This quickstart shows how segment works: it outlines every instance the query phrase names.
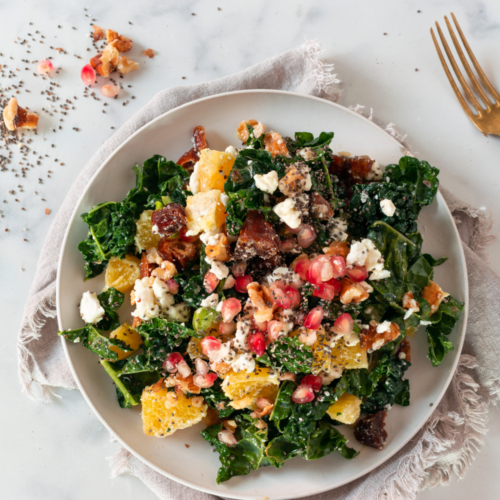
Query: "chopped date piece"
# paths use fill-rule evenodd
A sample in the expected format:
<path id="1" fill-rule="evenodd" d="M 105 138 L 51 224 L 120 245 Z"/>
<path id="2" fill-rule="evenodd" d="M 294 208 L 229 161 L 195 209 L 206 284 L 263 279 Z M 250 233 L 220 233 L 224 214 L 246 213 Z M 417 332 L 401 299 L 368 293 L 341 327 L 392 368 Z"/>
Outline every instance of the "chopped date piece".
<path id="1" fill-rule="evenodd" d="M 360 346 L 364 351 L 375 350 L 396 339 L 400 334 L 399 326 L 395 323 L 390 323 L 390 326 L 384 327 L 384 323 L 380 324 L 374 321 L 370 321 L 369 329 L 363 329 L 360 335 Z"/>
<path id="2" fill-rule="evenodd" d="M 244 276 L 247 266 L 247 262 L 239 262 L 235 261 L 232 266 L 231 271 L 232 269 L 232 273 L 236 278 Z"/>
<path id="3" fill-rule="evenodd" d="M 334 211 L 329 202 L 322 196 L 316 192 L 311 193 L 311 216 L 318 219 L 323 220 L 327 220 L 334 216 Z"/>
<path id="4" fill-rule="evenodd" d="M 177 268 L 185 269 L 188 263 L 196 257 L 197 253 L 196 245 L 193 243 L 183 242 L 179 240 L 175 240 L 161 239 L 157 246 L 157 249 L 159 254 L 163 260 L 167 260 L 175 264 Z"/>
<path id="5" fill-rule="evenodd" d="M 355 438 L 363 445 L 372 447 L 381 450 L 384 448 L 388 435 L 384 428 L 386 423 L 384 421 L 387 414 L 387 410 L 382 410 L 362 418 L 358 422 L 355 427 L 354 434 Z"/>
<path id="6" fill-rule="evenodd" d="M 202 150 L 208 148 L 208 143 L 205 136 L 205 130 L 203 126 L 196 126 L 193 130 L 193 137 L 195 146 L 181 156 L 177 162 L 178 165 L 182 166 L 191 173 L 195 163 L 200 159 L 199 152 Z"/>
<path id="7" fill-rule="evenodd" d="M 251 260 L 249 264 L 249 272 L 257 277 L 262 277 L 267 274 L 273 271 L 278 267 L 282 266 L 283 260 L 281 254 L 278 254 L 268 259 L 262 259 L 257 257 Z"/>
<path id="8" fill-rule="evenodd" d="M 400 344 L 398 350 L 395 356 L 399 359 L 404 359 L 408 362 L 411 363 L 411 346 L 409 341 L 406 337 Z"/>
<path id="9" fill-rule="evenodd" d="M 147 258 L 147 254 L 146 252 L 142 252 L 140 266 L 140 278 L 150 277 L 153 270 L 158 267 L 158 265 L 153 263 L 150 263 Z"/>
<path id="10" fill-rule="evenodd" d="M 339 178 L 340 185 L 344 187 L 346 196 L 349 201 L 353 193 L 352 187 L 356 184 L 363 183 L 374 165 L 375 161 L 366 156 L 346 157 L 334 155 L 329 167 L 329 173 L 335 175 Z"/>
<path id="11" fill-rule="evenodd" d="M 158 234 L 162 237 L 167 237 L 171 236 L 180 230 L 181 228 L 187 224 L 187 219 L 185 210 L 182 205 L 175 203 L 171 203 L 158 210 L 153 211 L 151 218 L 151 222 L 153 227 L 153 232 Z"/>
<path id="12" fill-rule="evenodd" d="M 199 152 L 204 149 L 208 148 L 208 143 L 206 139 L 205 132 L 205 130 L 203 126 L 196 126 L 193 130 L 193 135 L 195 147 L 195 151 Z"/>
<path id="13" fill-rule="evenodd" d="M 235 260 L 242 261 L 246 261 L 254 257 L 259 257 L 264 260 L 272 258 L 278 254 L 280 246 L 280 240 L 272 224 L 266 221 L 262 212 L 255 210 L 250 210 L 240 232 L 234 253 Z"/>

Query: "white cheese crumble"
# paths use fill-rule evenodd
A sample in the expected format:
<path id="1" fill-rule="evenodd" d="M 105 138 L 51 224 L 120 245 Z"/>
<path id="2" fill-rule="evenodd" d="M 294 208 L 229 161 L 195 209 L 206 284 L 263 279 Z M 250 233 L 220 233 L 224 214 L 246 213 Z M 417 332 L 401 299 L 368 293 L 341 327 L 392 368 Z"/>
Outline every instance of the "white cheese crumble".
<path id="1" fill-rule="evenodd" d="M 238 150 L 233 146 L 231 145 L 226 148 L 225 152 L 230 154 L 234 156 L 236 158 L 238 154 Z"/>
<path id="2" fill-rule="evenodd" d="M 224 290 L 230 289 L 231 288 L 235 285 L 236 281 L 236 280 L 232 275 L 228 275 L 224 284 L 223 289 Z"/>
<path id="3" fill-rule="evenodd" d="M 256 174 L 254 177 L 255 183 L 257 188 L 262 191 L 266 193 L 272 194 L 276 191 L 279 182 L 278 175 L 276 171 L 271 171 L 266 174 Z"/>
<path id="4" fill-rule="evenodd" d="M 376 329 L 377 333 L 384 333 L 390 331 L 391 327 L 391 322 L 389 321 L 385 321 L 377 325 Z"/>
<path id="5" fill-rule="evenodd" d="M 393 216 L 396 210 L 396 208 L 392 200 L 388 199 L 382 199 L 380 202 L 380 206 L 382 211 L 386 216 L 391 217 Z"/>
<path id="6" fill-rule="evenodd" d="M 156 278 L 150 277 L 136 280 L 134 288 L 134 293 L 136 305 L 136 310 L 131 314 L 143 320 L 149 320 L 159 316 L 160 310 L 159 306 L 156 303 L 156 299 L 153 288 L 154 282 Z"/>
<path id="7" fill-rule="evenodd" d="M 224 233 L 204 232 L 200 235 L 200 240 L 207 246 L 213 246 L 217 245 L 219 241 L 222 237 Z"/>
<path id="8" fill-rule="evenodd" d="M 241 320 L 237 322 L 237 328 L 235 333 L 235 337 L 233 341 L 234 343 L 234 347 L 239 350 L 248 350 L 247 339 L 248 336 L 251 331 L 251 324 L 249 320 Z"/>
<path id="9" fill-rule="evenodd" d="M 94 324 L 100 321 L 104 316 L 105 312 L 98 299 L 96 293 L 88 291 L 83 293 L 82 298 L 80 304 L 80 314 L 83 320 L 87 323 Z"/>
<path id="10" fill-rule="evenodd" d="M 366 191 L 362 191 L 360 198 L 362 203 L 366 203 L 368 201 L 369 197 L 368 193 Z"/>
<path id="11" fill-rule="evenodd" d="M 233 371 L 237 372 L 241 371 L 245 371 L 248 373 L 255 371 L 255 361 L 251 353 L 238 354 L 231 364 Z"/>
<path id="12" fill-rule="evenodd" d="M 309 191 L 312 187 L 312 181 L 311 176 L 309 172 L 308 171 L 305 175 L 305 191 Z"/>
<path id="13" fill-rule="evenodd" d="M 370 171 L 366 176 L 366 180 L 371 181 L 375 180 L 379 180 L 381 179 L 383 174 L 380 166 L 378 162 L 376 161 L 375 161 L 372 166 Z"/>
<path id="14" fill-rule="evenodd" d="M 406 312 L 404 316 L 404 320 L 407 320 L 416 310 L 417 309 L 409 308 Z"/>
<path id="15" fill-rule="evenodd" d="M 311 147 L 307 147 L 298 151 L 298 153 L 304 160 L 308 161 L 313 160 L 317 156 L 315 152 L 313 151 L 312 151 Z"/>
<path id="16" fill-rule="evenodd" d="M 194 166 L 192 174 L 191 174 L 189 183 L 190 189 L 193 195 L 199 193 L 200 187 L 199 188 L 200 181 L 198 168 L 199 164 L 198 161 Z"/>
<path id="17" fill-rule="evenodd" d="M 385 270 L 376 270 L 372 272 L 369 278 L 371 280 L 377 280 L 389 278 L 391 276 L 391 272 L 388 270 L 383 269 Z"/>
<path id="18" fill-rule="evenodd" d="M 384 269 L 384 259 L 372 240 L 368 239 L 364 239 L 361 241 L 353 241 L 351 245 L 350 251 L 347 257 L 346 262 L 348 266 L 352 266 L 356 265 L 363 266 L 370 272 L 372 272 L 370 279 L 383 279 L 390 276 L 390 271 Z"/>
<path id="19" fill-rule="evenodd" d="M 406 358 L 406 354 L 405 352 L 401 352 L 398 354 L 398 358 L 401 360 L 407 359 Z"/>
<path id="20" fill-rule="evenodd" d="M 420 325 L 427 326 L 427 325 L 431 325 L 433 323 L 430 321 L 421 320 L 420 323 Z"/>
<path id="21" fill-rule="evenodd" d="M 222 192 L 221 191 L 220 198 L 220 202 L 225 206 L 227 206 L 229 200 L 229 196 L 226 193 Z"/>
<path id="22" fill-rule="evenodd" d="M 213 293 L 201 301 L 201 307 L 207 307 L 216 308 L 219 302 L 218 295 L 217 293 Z"/>
<path id="23" fill-rule="evenodd" d="M 215 260 L 211 262 L 211 272 L 216 275 L 216 277 L 220 280 L 224 279 L 225 278 L 229 275 L 229 269 L 223 262 Z"/>
<path id="24" fill-rule="evenodd" d="M 299 227 L 301 223 L 301 212 L 296 209 L 294 200 L 291 198 L 287 198 L 286 200 L 274 206 L 273 210 L 279 218 L 291 228 L 295 229 Z"/>
<path id="25" fill-rule="evenodd" d="M 155 297 L 156 302 L 163 311 L 167 310 L 168 307 L 173 305 L 175 301 L 173 295 L 169 293 L 169 288 L 165 281 L 159 278 L 155 278 L 153 285 L 153 290 Z"/>
<path id="26" fill-rule="evenodd" d="M 331 219 L 331 226 L 330 235 L 334 241 L 344 241 L 347 239 L 348 235 L 346 231 L 348 226 L 346 220 L 337 216 L 336 218 Z"/>

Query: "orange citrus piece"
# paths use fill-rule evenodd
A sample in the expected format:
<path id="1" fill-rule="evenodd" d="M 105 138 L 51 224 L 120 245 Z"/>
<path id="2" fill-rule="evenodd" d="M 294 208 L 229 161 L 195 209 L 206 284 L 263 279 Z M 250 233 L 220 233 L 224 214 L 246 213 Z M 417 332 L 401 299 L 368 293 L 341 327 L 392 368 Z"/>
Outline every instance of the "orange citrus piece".
<path id="1" fill-rule="evenodd" d="M 200 159 L 197 164 L 197 171 L 199 183 L 199 192 L 206 192 L 215 189 L 222 191 L 224 191 L 224 185 L 234 164 L 235 158 L 233 154 L 207 149 L 205 149 L 200 152 Z"/>
<path id="2" fill-rule="evenodd" d="M 139 253 L 150 248 L 156 247 L 161 238 L 158 234 L 154 234 L 152 231 L 152 225 L 151 218 L 153 211 L 151 210 L 144 210 L 141 214 L 136 224 L 136 231 L 135 242 L 137 249 Z"/>
<path id="3" fill-rule="evenodd" d="M 329 407 L 327 414 L 333 419 L 348 425 L 354 424 L 360 415 L 361 400 L 355 396 L 347 393 L 344 393 L 334 404 Z"/>
<path id="4" fill-rule="evenodd" d="M 140 260 L 134 256 L 127 254 L 123 260 L 112 256 L 106 268 L 105 277 L 105 288 L 107 289 L 112 287 L 124 293 L 132 289 L 137 279 L 140 279 Z"/>
<path id="5" fill-rule="evenodd" d="M 118 339 L 123 341 L 133 349 L 133 351 L 129 352 L 122 351 L 122 350 L 115 346 L 111 345 L 110 349 L 118 354 L 118 360 L 121 360 L 130 356 L 135 355 L 135 353 L 143 343 L 142 339 L 136 330 L 132 329 L 130 325 L 126 322 L 119 327 L 117 329 L 110 333 L 110 338 Z"/>

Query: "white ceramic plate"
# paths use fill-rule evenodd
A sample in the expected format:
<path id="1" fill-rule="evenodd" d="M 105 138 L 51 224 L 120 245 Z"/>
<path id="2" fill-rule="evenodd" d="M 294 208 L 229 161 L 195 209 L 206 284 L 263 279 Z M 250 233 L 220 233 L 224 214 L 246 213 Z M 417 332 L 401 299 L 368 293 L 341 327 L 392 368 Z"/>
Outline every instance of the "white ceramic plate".
<path id="1" fill-rule="evenodd" d="M 97 361 L 96 355 L 78 345 L 62 340 L 67 357 L 82 394 L 103 423 L 127 449 L 160 473 L 191 487 L 224 497 L 247 499 L 289 499 L 316 494 L 352 481 L 378 466 L 399 450 L 424 424 L 445 392 L 457 364 L 463 341 L 467 314 L 467 278 L 465 260 L 457 231 L 450 213 L 440 193 L 432 204 L 423 210 L 418 224 L 424 238 L 424 250 L 436 257 L 447 255 L 450 259 L 436 270 L 436 281 L 457 299 L 466 303 L 463 315 L 450 336 L 455 348 L 438 368 L 433 368 L 426 358 L 427 343 L 422 330 L 412 340 L 412 365 L 407 373 L 411 386 L 411 405 L 403 408 L 396 405 L 389 413 L 387 420 L 388 443 L 383 451 L 363 447 L 353 438 L 351 429 L 345 426 L 339 428 L 350 440 L 349 444 L 362 452 L 352 461 L 345 460 L 335 453 L 319 460 L 308 462 L 298 457 L 290 461 L 280 470 L 268 467 L 217 485 L 215 479 L 219 463 L 218 456 L 200 436 L 201 424 L 164 439 L 151 438 L 143 434 L 139 407 L 125 410 L 118 407 L 112 382 Z M 79 215 L 89 210 L 94 204 L 108 200 L 121 201 L 136 180 L 131 167 L 157 153 L 175 161 L 191 146 L 191 131 L 195 125 L 204 125 L 211 148 L 223 150 L 230 144 L 239 144 L 234 132 L 241 119 L 255 118 L 284 135 L 292 135 L 297 131 L 309 131 L 317 135 L 322 131 L 334 131 L 333 151 L 347 151 L 355 155 L 367 154 L 383 165 L 397 162 L 404 152 L 399 143 L 375 124 L 345 108 L 321 99 L 278 91 L 256 90 L 224 94 L 196 101 L 164 114 L 138 131 L 113 154 L 94 176 L 76 208 L 62 247 L 57 282 L 57 309 L 60 330 L 82 326 L 77 306 L 84 291 L 101 292 L 104 284 L 103 276 L 83 282 L 83 260 L 77 249 L 78 243 L 85 238 L 87 230 Z M 122 320 L 130 320 L 130 309 L 120 310 Z"/>

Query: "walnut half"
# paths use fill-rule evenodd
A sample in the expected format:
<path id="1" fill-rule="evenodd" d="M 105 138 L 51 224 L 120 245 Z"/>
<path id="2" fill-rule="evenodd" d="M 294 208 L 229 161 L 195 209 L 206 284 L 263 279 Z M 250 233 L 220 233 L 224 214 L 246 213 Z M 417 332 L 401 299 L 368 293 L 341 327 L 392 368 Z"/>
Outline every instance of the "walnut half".
<path id="1" fill-rule="evenodd" d="M 38 114 L 30 112 L 19 106 L 16 98 L 11 98 L 9 102 L 3 110 L 3 119 L 6 127 L 9 131 L 13 131 L 19 128 L 35 129 L 37 126 L 39 117 Z"/>
<path id="2" fill-rule="evenodd" d="M 129 57 L 125 56 L 121 56 L 118 61 L 117 68 L 120 73 L 124 75 L 127 74 L 132 71 L 138 70 L 139 65 L 138 64 L 138 63 L 130 59 Z"/>

